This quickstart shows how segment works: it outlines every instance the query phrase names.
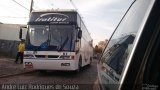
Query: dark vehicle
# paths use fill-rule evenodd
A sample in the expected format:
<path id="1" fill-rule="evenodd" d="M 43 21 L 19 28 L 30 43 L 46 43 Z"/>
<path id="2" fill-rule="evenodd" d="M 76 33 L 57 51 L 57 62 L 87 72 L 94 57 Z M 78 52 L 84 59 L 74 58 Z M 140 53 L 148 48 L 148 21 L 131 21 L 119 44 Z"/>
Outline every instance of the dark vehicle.
<path id="1" fill-rule="evenodd" d="M 131 5 L 122 19 L 112 35 L 107 46 L 106 47 L 97 66 L 98 70 L 98 78 L 97 80 L 100 87 L 99 89 L 106 90 L 156 90 L 160 89 L 160 0 L 135 0 Z"/>

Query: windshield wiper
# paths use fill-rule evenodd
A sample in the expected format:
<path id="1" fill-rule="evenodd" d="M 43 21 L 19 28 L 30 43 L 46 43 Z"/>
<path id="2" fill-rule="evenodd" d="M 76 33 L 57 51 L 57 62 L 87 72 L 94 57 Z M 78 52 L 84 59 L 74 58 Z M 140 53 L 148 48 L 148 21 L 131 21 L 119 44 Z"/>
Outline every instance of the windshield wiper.
<path id="1" fill-rule="evenodd" d="M 67 37 L 63 43 L 60 47 L 58 51 L 59 51 L 63 50 L 64 46 L 65 46 L 69 39 L 68 36 Z"/>
<path id="2" fill-rule="evenodd" d="M 36 51 L 40 49 L 41 48 L 45 49 L 48 48 L 50 41 L 48 38 L 46 41 L 41 43 L 40 46 L 39 46 L 33 51 Z"/>

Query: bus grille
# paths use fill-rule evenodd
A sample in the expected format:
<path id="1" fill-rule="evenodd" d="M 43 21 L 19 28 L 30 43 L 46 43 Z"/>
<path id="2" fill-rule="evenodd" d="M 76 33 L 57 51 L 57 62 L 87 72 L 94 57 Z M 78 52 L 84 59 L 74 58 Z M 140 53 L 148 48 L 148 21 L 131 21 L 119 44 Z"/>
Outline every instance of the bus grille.
<path id="1" fill-rule="evenodd" d="M 60 56 L 56 55 L 34 55 L 38 58 L 47 58 L 45 57 L 50 58 L 58 58 Z"/>

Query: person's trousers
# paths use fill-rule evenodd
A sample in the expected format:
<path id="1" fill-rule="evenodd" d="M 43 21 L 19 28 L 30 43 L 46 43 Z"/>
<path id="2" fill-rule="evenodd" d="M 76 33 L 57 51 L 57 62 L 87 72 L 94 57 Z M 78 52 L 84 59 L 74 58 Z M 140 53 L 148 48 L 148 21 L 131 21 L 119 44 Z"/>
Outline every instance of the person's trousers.
<path id="1" fill-rule="evenodd" d="M 19 56 L 22 64 L 23 62 L 23 54 L 25 53 L 21 52 L 18 52 L 16 57 L 16 61 L 14 62 L 18 62 Z"/>

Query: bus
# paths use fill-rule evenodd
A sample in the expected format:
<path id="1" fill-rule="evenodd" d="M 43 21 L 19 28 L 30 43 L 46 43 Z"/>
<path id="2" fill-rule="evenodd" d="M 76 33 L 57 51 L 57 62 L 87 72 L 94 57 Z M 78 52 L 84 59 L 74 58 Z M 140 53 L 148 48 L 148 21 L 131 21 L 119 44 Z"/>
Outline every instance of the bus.
<path id="1" fill-rule="evenodd" d="M 79 71 L 81 67 L 91 64 L 93 55 L 93 48 L 92 43 L 93 41 L 85 25 L 77 11 L 73 10 L 60 10 L 56 11 L 33 11 L 30 16 L 30 19 L 27 25 L 28 30 L 26 36 L 25 41 L 26 39 L 26 47 L 24 53 L 24 59 L 23 64 L 24 68 L 32 68 L 36 70 L 43 71 L 50 70 Z M 22 34 L 23 28 L 21 28 L 19 38 L 23 38 Z"/>

